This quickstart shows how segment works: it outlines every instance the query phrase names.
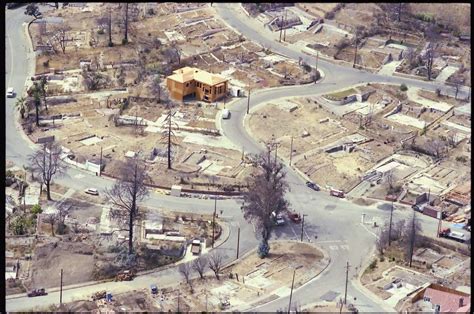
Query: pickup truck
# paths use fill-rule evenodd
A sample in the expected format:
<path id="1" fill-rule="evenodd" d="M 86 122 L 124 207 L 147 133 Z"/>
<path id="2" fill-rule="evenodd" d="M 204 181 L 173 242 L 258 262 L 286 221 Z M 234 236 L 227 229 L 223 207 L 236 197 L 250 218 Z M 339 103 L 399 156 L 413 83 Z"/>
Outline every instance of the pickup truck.
<path id="1" fill-rule="evenodd" d="M 460 232 L 453 231 L 452 232 L 450 228 L 445 228 L 447 229 L 443 229 L 439 234 L 440 237 L 442 237 L 450 239 L 463 243 L 465 243 L 467 239 L 466 235 Z"/>
<path id="2" fill-rule="evenodd" d="M 201 251 L 201 241 L 197 239 L 195 240 L 193 240 L 191 244 L 191 253 L 194 255 L 200 255 Z"/>

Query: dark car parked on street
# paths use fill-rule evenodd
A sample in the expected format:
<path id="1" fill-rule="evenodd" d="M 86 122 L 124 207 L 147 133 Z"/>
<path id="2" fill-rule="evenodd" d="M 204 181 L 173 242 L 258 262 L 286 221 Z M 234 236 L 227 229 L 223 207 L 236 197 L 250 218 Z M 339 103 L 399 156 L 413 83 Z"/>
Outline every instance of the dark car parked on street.
<path id="1" fill-rule="evenodd" d="M 320 187 L 316 184 L 314 182 L 308 181 L 306 182 L 306 186 L 307 186 L 312 189 L 316 191 L 320 191 Z"/>

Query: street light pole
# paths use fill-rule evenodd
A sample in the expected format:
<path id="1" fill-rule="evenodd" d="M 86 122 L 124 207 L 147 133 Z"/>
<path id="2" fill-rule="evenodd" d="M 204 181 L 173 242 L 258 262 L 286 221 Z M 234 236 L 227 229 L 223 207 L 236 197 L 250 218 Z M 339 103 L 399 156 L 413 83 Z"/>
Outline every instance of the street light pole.
<path id="1" fill-rule="evenodd" d="M 292 294 L 294 285 L 294 281 L 295 277 L 296 268 L 294 268 L 292 283 L 291 289 L 289 302 L 288 313 L 290 313 L 291 308 Z"/>
<path id="2" fill-rule="evenodd" d="M 215 196 L 215 203 L 213 217 L 213 221 L 212 226 L 213 224 L 212 242 L 212 248 L 214 248 L 215 236 L 215 220 L 217 205 L 217 196 Z"/>

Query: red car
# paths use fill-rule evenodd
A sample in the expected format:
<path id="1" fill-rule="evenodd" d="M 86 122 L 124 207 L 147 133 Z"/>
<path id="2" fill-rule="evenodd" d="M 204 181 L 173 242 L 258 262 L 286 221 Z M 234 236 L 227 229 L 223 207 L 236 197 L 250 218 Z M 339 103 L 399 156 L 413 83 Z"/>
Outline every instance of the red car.
<path id="1" fill-rule="evenodd" d="M 288 213 L 288 215 L 289 219 L 293 221 L 295 223 L 299 223 L 301 222 L 301 218 L 299 214 L 294 212 L 290 213 Z"/>

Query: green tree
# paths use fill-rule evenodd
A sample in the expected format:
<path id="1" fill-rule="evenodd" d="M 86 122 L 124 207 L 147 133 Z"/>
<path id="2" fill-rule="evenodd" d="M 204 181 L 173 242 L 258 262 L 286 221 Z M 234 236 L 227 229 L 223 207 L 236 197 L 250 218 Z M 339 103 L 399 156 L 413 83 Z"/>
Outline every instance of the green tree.
<path id="1" fill-rule="evenodd" d="M 285 180 L 286 174 L 283 170 L 283 164 L 272 158 L 270 149 L 269 147 L 267 153 L 263 153 L 259 155 L 252 157 L 252 161 L 256 169 L 255 173 L 248 179 L 248 191 L 244 195 L 244 203 L 242 210 L 244 214 L 244 218 L 249 222 L 256 222 L 256 226 L 261 238 L 261 249 L 259 254 L 262 258 L 266 256 L 270 249 L 268 242 L 271 236 L 271 233 L 275 225 L 272 213 L 278 214 L 288 209 L 289 203 L 285 200 L 284 195 L 289 186 Z"/>
<path id="2" fill-rule="evenodd" d="M 26 233 L 27 227 L 27 223 L 26 219 L 22 216 L 18 216 L 11 220 L 10 225 L 10 230 L 16 235 L 23 235 Z"/>
<path id="3" fill-rule="evenodd" d="M 22 97 L 18 98 L 15 104 L 15 106 L 19 111 L 21 115 L 22 120 L 23 119 L 25 118 L 24 116 L 26 112 L 27 112 L 29 108 L 25 97 Z"/>

